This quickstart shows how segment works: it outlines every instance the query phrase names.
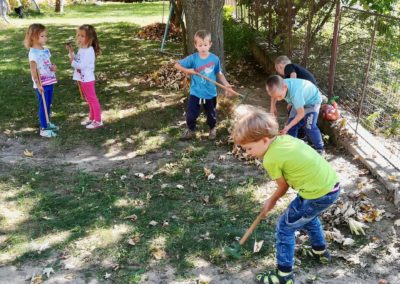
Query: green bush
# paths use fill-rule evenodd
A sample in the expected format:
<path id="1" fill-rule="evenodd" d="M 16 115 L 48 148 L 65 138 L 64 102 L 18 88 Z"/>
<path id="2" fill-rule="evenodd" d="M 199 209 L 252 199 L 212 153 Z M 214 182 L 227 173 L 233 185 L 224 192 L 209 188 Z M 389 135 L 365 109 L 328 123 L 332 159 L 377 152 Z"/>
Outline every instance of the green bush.
<path id="1" fill-rule="evenodd" d="M 250 55 L 249 45 L 252 40 L 255 36 L 255 32 L 250 26 L 245 23 L 237 22 L 232 16 L 233 11 L 234 7 L 224 7 L 224 21 L 223 25 L 224 37 L 224 43 L 225 51 L 234 58 L 237 59 L 245 57 Z"/>

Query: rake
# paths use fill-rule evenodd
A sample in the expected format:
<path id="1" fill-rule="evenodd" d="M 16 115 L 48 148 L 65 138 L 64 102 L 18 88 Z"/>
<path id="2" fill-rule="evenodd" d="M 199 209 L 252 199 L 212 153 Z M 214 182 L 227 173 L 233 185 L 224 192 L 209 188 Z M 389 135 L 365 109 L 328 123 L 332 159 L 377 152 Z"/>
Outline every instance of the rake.
<path id="1" fill-rule="evenodd" d="M 241 258 L 241 249 L 244 244 L 252 233 L 256 227 L 261 221 L 264 217 L 264 213 L 260 211 L 260 213 L 246 232 L 240 240 L 239 242 L 236 242 L 227 247 L 223 248 L 226 255 L 231 256 L 234 258 L 239 259 Z"/>
<path id="2" fill-rule="evenodd" d="M 40 94 L 41 94 L 43 106 L 45 114 L 46 122 L 47 125 L 46 130 L 51 130 L 49 127 L 50 123 L 49 116 L 47 108 L 47 105 L 44 93 L 44 89 L 43 88 L 41 79 L 39 70 L 36 67 L 36 75 L 38 79 L 38 87 L 37 85 Z"/>

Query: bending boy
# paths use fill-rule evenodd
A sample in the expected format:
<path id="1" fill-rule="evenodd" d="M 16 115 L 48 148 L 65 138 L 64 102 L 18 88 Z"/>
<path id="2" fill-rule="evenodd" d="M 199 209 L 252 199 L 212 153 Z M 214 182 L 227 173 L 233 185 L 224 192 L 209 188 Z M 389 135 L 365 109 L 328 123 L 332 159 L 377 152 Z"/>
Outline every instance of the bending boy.
<path id="1" fill-rule="evenodd" d="M 308 145 L 299 140 L 287 135 L 278 136 L 278 123 L 272 115 L 260 110 L 250 109 L 249 113 L 242 116 L 235 125 L 232 135 L 234 142 L 244 148 L 248 154 L 263 159 L 263 166 L 272 179 L 276 181 L 277 189 L 265 202 L 261 211 L 265 215 L 274 208 L 276 203 L 287 191 L 291 186 L 298 194 L 281 216 L 276 228 L 276 253 L 277 269 L 256 274 L 257 283 L 294 284 L 294 276 L 292 271 L 294 263 L 295 243 L 295 232 L 301 229 L 305 229 L 309 235 L 312 248 L 312 255 L 318 261 L 324 263 L 331 260 L 327 248 L 322 226 L 318 216 L 337 200 L 340 189 L 337 174 L 326 160 Z"/>
<path id="2" fill-rule="evenodd" d="M 288 134 L 294 137 L 297 137 L 299 128 L 304 126 L 307 135 L 314 147 L 319 153 L 323 153 L 323 143 L 321 134 L 317 124 L 318 116 L 321 103 L 321 98 L 319 89 L 309 81 L 301 79 L 283 79 L 277 75 L 273 75 L 268 78 L 266 84 L 266 90 L 273 100 L 278 101 L 284 100 L 292 107 L 287 124 L 281 132 L 281 134 Z"/>

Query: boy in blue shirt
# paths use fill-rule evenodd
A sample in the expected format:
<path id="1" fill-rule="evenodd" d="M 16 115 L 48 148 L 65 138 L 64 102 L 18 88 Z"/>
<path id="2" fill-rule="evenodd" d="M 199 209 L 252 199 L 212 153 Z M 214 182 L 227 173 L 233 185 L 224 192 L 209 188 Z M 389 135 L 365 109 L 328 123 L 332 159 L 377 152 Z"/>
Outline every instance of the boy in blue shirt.
<path id="1" fill-rule="evenodd" d="M 306 80 L 294 78 L 284 79 L 277 75 L 273 75 L 268 78 L 266 84 L 266 90 L 271 99 L 277 101 L 285 100 L 292 107 L 293 111 L 290 113 L 287 125 L 281 130 L 281 134 L 288 134 L 294 137 L 297 137 L 299 128 L 304 126 L 307 135 L 317 152 L 323 153 L 323 143 L 321 134 L 317 124 L 318 116 L 321 103 L 321 97 L 319 89 L 312 83 Z"/>
<path id="2" fill-rule="evenodd" d="M 174 65 L 180 71 L 193 76 L 191 77 L 190 94 L 186 114 L 187 129 L 181 138 L 185 141 L 196 137 L 196 121 L 200 113 L 200 106 L 203 105 L 207 118 L 207 123 L 210 129 L 208 138 L 213 141 L 216 137 L 216 104 L 217 90 L 215 85 L 197 75 L 199 73 L 215 81 L 217 79 L 226 87 L 231 88 L 231 86 L 226 79 L 222 72 L 219 58 L 214 54 L 209 51 L 212 45 L 210 32 L 205 30 L 198 30 L 194 37 L 194 41 L 197 52 L 181 60 Z"/>

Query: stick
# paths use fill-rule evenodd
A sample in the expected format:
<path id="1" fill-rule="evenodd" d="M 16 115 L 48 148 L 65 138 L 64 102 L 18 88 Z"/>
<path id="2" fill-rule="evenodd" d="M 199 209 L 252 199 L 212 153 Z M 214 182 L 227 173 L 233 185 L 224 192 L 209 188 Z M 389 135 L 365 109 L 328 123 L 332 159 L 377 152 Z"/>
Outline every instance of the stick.
<path id="1" fill-rule="evenodd" d="M 242 245 L 246 242 L 248 238 L 254 230 L 256 227 L 264 217 L 264 213 L 262 211 L 253 222 L 249 229 L 246 232 L 241 239 L 240 238 L 239 244 Z"/>
<path id="2" fill-rule="evenodd" d="M 245 96 L 232 90 L 233 89 L 230 89 L 223 85 L 213 80 L 206 76 L 202 75 L 202 74 L 197 72 L 196 75 L 197 75 L 203 78 L 204 79 L 209 81 L 219 87 L 240 97 L 243 98 L 245 98 Z"/>
<path id="3" fill-rule="evenodd" d="M 40 93 L 42 98 L 43 107 L 44 107 L 45 114 L 47 126 L 48 128 L 50 122 L 47 107 L 45 98 L 44 93 L 44 89 L 43 92 L 39 90 Z M 42 82 L 41 83 L 40 73 L 38 69 L 36 69 L 36 73 L 38 80 L 38 89 L 43 89 Z"/>
<path id="4" fill-rule="evenodd" d="M 83 100 L 84 99 L 80 84 L 79 85 L 79 81 L 76 81 L 78 86 L 79 91 L 81 99 Z"/>

